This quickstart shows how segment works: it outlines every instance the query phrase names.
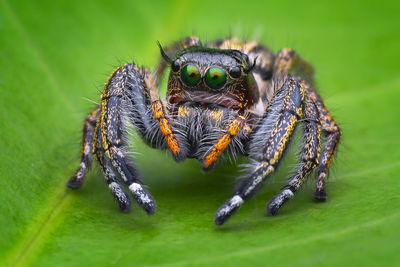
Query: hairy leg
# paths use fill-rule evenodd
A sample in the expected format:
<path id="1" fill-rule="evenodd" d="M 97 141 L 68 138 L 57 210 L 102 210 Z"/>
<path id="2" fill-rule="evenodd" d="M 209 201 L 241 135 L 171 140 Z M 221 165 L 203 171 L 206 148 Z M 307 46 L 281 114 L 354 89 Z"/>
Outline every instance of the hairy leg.
<path id="1" fill-rule="evenodd" d="M 275 59 L 274 66 L 273 77 L 273 81 L 276 85 L 274 86 L 279 89 L 283 80 L 281 79 L 288 74 L 290 74 L 300 78 L 308 84 L 313 84 L 313 77 L 314 73 L 313 69 L 310 64 L 301 58 L 293 49 L 286 48 L 279 51 Z"/>
<path id="2" fill-rule="evenodd" d="M 129 212 L 131 207 L 131 202 L 128 196 L 119 183 L 114 168 L 111 163 L 109 159 L 104 155 L 103 151 L 97 149 L 96 156 L 101 167 L 108 186 L 112 193 L 114 198 L 117 202 L 121 211 L 124 212 Z"/>
<path id="3" fill-rule="evenodd" d="M 282 191 L 275 196 L 267 205 L 267 214 L 271 216 L 278 214 L 280 207 L 292 197 L 306 180 L 310 174 L 318 164 L 320 153 L 321 130 L 321 126 L 319 123 L 319 117 L 317 109 L 315 105 L 310 98 L 306 96 L 305 103 L 305 107 L 303 119 L 303 140 L 302 149 L 300 155 L 300 166 L 295 174 L 284 187 Z"/>
<path id="4" fill-rule="evenodd" d="M 341 132 L 339 127 L 320 97 L 315 90 L 311 87 L 313 83 L 313 69 L 307 62 L 300 58 L 296 52 L 290 49 L 282 49 L 278 54 L 275 61 L 273 80 L 274 86 L 275 88 L 279 88 L 282 82 L 280 77 L 289 74 L 287 73 L 293 74 L 300 78 L 306 89 L 306 93 L 316 106 L 319 114 L 319 120 L 321 124 L 323 133 L 326 137 L 324 148 L 322 151 L 317 172 L 317 180 L 314 195 L 315 199 L 323 201 L 326 200 L 325 184 L 328 177 L 328 172 L 331 162 L 336 151 L 341 137 Z"/>
<path id="5" fill-rule="evenodd" d="M 130 157 L 127 150 L 129 146 L 127 138 L 128 133 L 127 126 L 128 122 L 132 123 L 141 136 L 146 138 L 146 130 L 155 123 L 155 119 L 151 117 L 148 111 L 150 107 L 150 98 L 149 88 L 145 82 L 145 77 L 140 73 L 143 72 L 133 64 L 128 64 L 117 69 L 110 78 L 106 85 L 105 89 L 101 96 L 101 111 L 98 124 L 99 128 L 97 137 L 101 145 L 101 149 L 108 160 L 106 161 L 100 157 L 98 162 L 103 163 L 106 177 L 110 169 L 108 161 L 112 164 L 113 169 L 118 177 L 127 185 L 132 193 L 135 200 L 149 215 L 155 213 L 156 205 L 154 199 L 142 186 L 140 180 L 139 173 L 130 162 Z M 114 183 L 113 188 L 119 189 Z M 112 179 L 112 182 L 118 183 Z"/>
<path id="6" fill-rule="evenodd" d="M 322 128 L 323 133 L 326 137 L 325 144 L 321 154 L 319 165 L 317 171 L 317 176 L 316 187 L 314 191 L 314 198 L 321 201 L 325 201 L 327 197 L 325 190 L 325 186 L 328 175 L 329 168 L 332 161 L 335 153 L 337 149 L 340 139 L 342 133 L 338 125 L 330 113 L 320 97 L 315 90 L 310 87 L 306 87 L 307 93 L 312 100 L 315 104 L 318 110 L 319 114 L 319 118 Z"/>
<path id="7" fill-rule="evenodd" d="M 253 137 L 251 148 L 262 145 L 263 149 L 260 151 L 250 150 L 252 157 L 255 161 L 255 167 L 252 173 L 240 184 L 233 197 L 218 209 L 215 216 L 215 223 L 219 225 L 223 224 L 234 212 L 240 208 L 244 201 L 249 199 L 263 184 L 268 176 L 276 169 L 289 141 L 298 120 L 302 115 L 302 108 L 304 96 L 304 89 L 295 79 L 287 78 L 282 89 L 282 96 L 278 99 L 276 104 L 277 114 L 271 118 L 271 114 L 267 113 L 265 118 L 262 123 L 266 124 L 271 123 L 274 125 L 268 134 L 264 133 L 264 128 L 260 127 Z M 266 137 L 266 142 L 261 139 Z"/>
<path id="8" fill-rule="evenodd" d="M 96 107 L 87 117 L 84 124 L 82 144 L 80 165 L 75 175 L 68 181 L 67 185 L 69 188 L 76 189 L 80 188 L 83 185 L 87 172 L 91 165 L 92 159 L 92 149 L 95 129 L 96 125 L 100 112 L 100 107 Z"/>

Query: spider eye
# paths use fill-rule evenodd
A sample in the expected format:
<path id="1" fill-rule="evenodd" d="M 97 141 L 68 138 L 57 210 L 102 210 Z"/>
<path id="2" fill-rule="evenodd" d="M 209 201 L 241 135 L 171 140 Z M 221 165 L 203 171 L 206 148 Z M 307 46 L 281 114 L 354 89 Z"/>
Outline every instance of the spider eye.
<path id="1" fill-rule="evenodd" d="M 249 57 L 245 54 L 243 54 L 243 58 L 247 65 L 251 64 L 250 63 Z"/>
<path id="2" fill-rule="evenodd" d="M 206 83 L 210 88 L 217 89 L 222 88 L 226 81 L 226 75 L 225 71 L 221 69 L 216 67 L 211 67 L 207 72 L 205 78 Z"/>
<path id="3" fill-rule="evenodd" d="M 183 69 L 181 73 L 181 77 L 182 79 L 186 84 L 190 86 L 194 86 L 199 83 L 199 82 L 201 78 L 199 70 L 196 66 L 192 65 L 186 65 Z"/>
<path id="4" fill-rule="evenodd" d="M 230 75 L 234 78 L 239 78 L 241 75 L 241 69 L 238 67 L 233 67 L 229 72 Z"/>
<path id="5" fill-rule="evenodd" d="M 177 72 L 180 68 L 180 65 L 178 61 L 174 61 L 171 65 L 171 68 L 173 72 Z"/>

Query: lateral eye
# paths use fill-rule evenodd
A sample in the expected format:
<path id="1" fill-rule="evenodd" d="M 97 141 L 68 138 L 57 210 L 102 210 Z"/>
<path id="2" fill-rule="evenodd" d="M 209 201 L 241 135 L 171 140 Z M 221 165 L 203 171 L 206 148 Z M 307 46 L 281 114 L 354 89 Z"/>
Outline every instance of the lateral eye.
<path id="1" fill-rule="evenodd" d="M 214 89 L 218 89 L 223 87 L 226 81 L 226 75 L 225 71 L 220 68 L 216 67 L 211 67 L 207 72 L 205 76 L 205 79 L 206 83 L 209 87 Z"/>
<path id="2" fill-rule="evenodd" d="M 229 73 L 231 76 L 231 77 L 235 78 L 239 78 L 241 75 L 241 69 L 238 67 L 233 67 L 229 72 Z"/>
<path id="3" fill-rule="evenodd" d="M 243 54 L 243 58 L 247 65 L 250 65 L 250 61 L 248 56 L 245 54 Z"/>
<path id="4" fill-rule="evenodd" d="M 188 85 L 190 86 L 194 86 L 198 84 L 201 78 L 201 76 L 199 70 L 195 65 L 189 65 L 191 64 L 187 65 L 182 69 L 181 76 L 182 80 Z"/>
<path id="5" fill-rule="evenodd" d="M 180 65 L 178 61 L 174 61 L 171 65 L 171 68 L 173 72 L 175 72 L 179 71 L 180 67 Z"/>

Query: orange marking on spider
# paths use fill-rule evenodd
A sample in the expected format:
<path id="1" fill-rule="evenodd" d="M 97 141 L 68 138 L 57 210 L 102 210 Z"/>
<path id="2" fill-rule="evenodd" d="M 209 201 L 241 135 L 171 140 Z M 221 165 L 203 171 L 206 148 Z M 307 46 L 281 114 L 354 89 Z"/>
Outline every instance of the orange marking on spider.
<path id="1" fill-rule="evenodd" d="M 166 136 L 172 134 L 171 126 L 169 124 L 167 119 L 163 118 L 161 118 L 159 122 L 159 125 L 162 132 L 164 136 Z"/>
<path id="2" fill-rule="evenodd" d="M 175 155 L 180 153 L 180 149 L 177 141 L 173 135 L 171 134 L 167 136 L 165 136 L 167 143 L 171 150 L 174 155 L 175 153 Z"/>
<path id="3" fill-rule="evenodd" d="M 153 112 L 156 119 L 158 119 L 162 117 L 163 115 L 164 117 L 164 113 L 162 109 L 162 105 L 160 100 L 155 100 L 152 105 Z"/>
<path id="4" fill-rule="evenodd" d="M 216 149 L 220 151 L 221 151 L 225 150 L 231 141 L 231 137 L 227 134 L 226 134 L 221 138 L 219 139 L 217 143 L 214 147 Z"/>
<path id="5" fill-rule="evenodd" d="M 233 136 L 238 134 L 237 133 L 243 128 L 245 118 L 243 116 L 239 116 L 240 120 L 234 120 L 230 125 L 228 129 L 229 134 Z"/>
<path id="6" fill-rule="evenodd" d="M 218 158 L 222 152 L 223 151 L 218 150 L 214 148 L 213 149 L 208 155 L 207 155 L 203 165 L 206 169 L 207 168 L 218 159 Z"/>
<path id="7" fill-rule="evenodd" d="M 241 116 L 238 116 L 238 118 L 231 122 L 229 126 L 227 131 L 228 133 L 223 135 L 222 137 L 218 139 L 217 143 L 216 143 L 211 151 L 205 158 L 205 160 L 203 165 L 206 169 L 207 168 L 213 163 L 217 160 L 222 153 L 228 146 L 231 142 L 233 136 L 237 135 L 239 131 L 243 128 L 244 124 L 245 117 Z"/>

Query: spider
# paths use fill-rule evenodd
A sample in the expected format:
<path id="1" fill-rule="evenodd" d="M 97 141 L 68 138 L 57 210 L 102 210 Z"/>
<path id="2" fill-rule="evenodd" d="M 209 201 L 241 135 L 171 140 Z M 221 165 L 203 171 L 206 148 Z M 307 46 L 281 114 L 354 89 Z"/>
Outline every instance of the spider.
<path id="1" fill-rule="evenodd" d="M 128 212 L 132 204 L 123 186 L 128 187 L 137 203 L 150 215 L 156 211 L 155 200 L 141 182 L 140 175 L 129 153 L 130 144 L 128 136 L 133 128 L 149 146 L 159 149 L 168 149 L 176 161 L 180 162 L 187 158 L 196 158 L 205 170 L 210 170 L 223 153 L 247 156 L 251 160 L 244 179 L 240 182 L 232 196 L 215 213 L 215 224 L 221 225 L 261 188 L 266 179 L 275 171 L 282 158 L 297 124 L 302 124 L 303 139 L 297 170 L 282 189 L 267 205 L 267 215 L 276 215 L 283 204 L 293 197 L 313 170 L 318 168 L 314 198 L 321 201 L 326 200 L 325 184 L 328 177 L 328 171 L 342 132 L 312 85 L 313 68 L 292 49 L 282 49 L 276 55 L 266 47 L 254 41 L 246 42 L 233 38 L 202 44 L 198 37 L 191 36 L 163 48 L 159 43 L 161 58 L 154 76 L 145 68 L 132 63 L 117 68 L 110 76 L 101 95 L 101 102 L 88 116 L 84 124 L 80 167 L 66 185 L 74 189 L 81 188 L 94 154 L 105 176 L 106 182 L 118 204 L 121 211 Z M 158 89 L 166 68 L 170 67 L 166 99 L 160 99 Z M 321 132 L 325 135 L 324 147 L 321 151 Z"/>

